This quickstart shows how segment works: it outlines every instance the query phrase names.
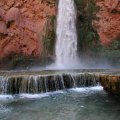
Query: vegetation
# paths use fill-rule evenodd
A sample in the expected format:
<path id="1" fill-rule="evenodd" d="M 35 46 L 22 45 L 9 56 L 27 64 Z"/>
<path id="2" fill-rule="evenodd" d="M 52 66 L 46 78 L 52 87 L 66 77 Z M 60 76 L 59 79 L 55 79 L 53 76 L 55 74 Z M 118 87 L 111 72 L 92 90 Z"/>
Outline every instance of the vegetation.
<path id="1" fill-rule="evenodd" d="M 54 53 L 55 47 L 55 28 L 56 16 L 48 16 L 47 23 L 46 21 L 45 34 L 43 36 L 43 40 L 44 50 L 43 57 L 43 61 L 47 61 L 46 62 L 50 60 L 50 59 L 54 59 L 51 57 L 53 56 L 55 52 Z"/>
<path id="2" fill-rule="evenodd" d="M 78 13 L 77 23 L 78 39 L 78 52 L 80 52 L 82 56 L 86 55 L 90 57 L 98 57 L 108 59 L 113 65 L 113 63 L 120 64 L 120 38 L 115 38 L 117 39 L 112 41 L 110 45 L 106 46 L 102 46 L 99 39 L 99 35 L 98 35 L 96 30 L 93 28 L 92 23 L 93 20 L 100 20 L 96 17 L 96 13 L 99 11 L 99 7 L 97 6 L 96 5 L 96 1 L 94 0 L 75 0 Z"/>
<path id="3" fill-rule="evenodd" d="M 32 58 L 23 56 L 22 54 L 10 53 L 12 54 L 10 54 L 6 57 L 0 60 L 0 66 L 2 66 L 0 69 L 16 69 L 16 67 L 18 67 L 21 68 L 19 67 L 23 68 L 21 67 L 27 68 L 27 66 L 28 66 L 35 60 Z"/>
<path id="4" fill-rule="evenodd" d="M 99 8 L 100 7 L 96 6 L 96 0 L 75 0 L 77 11 L 77 23 L 78 41 L 78 51 L 82 56 L 86 55 L 90 57 L 99 57 L 104 58 L 109 60 L 113 63 L 120 64 L 120 38 L 115 38 L 117 39 L 112 41 L 110 45 L 106 46 L 102 46 L 100 43 L 99 36 L 97 33 L 97 31 L 93 28 L 92 23 L 93 20 L 98 19 L 96 16 L 96 14 L 99 10 Z M 55 51 L 55 31 L 56 25 L 55 27 L 56 21 L 56 16 L 47 16 L 46 26 L 44 30 L 43 40 L 44 52 L 42 58 L 43 58 L 40 63 L 43 65 L 43 64 L 47 64 L 49 62 L 54 59 Z M 9 55 L 12 57 L 8 57 L 5 62 L 7 63 L 9 60 L 10 66 L 15 67 L 19 65 L 25 66 L 25 67 L 36 62 L 34 58 L 28 58 L 21 55 L 17 55 L 13 54 L 14 55 Z M 46 3 L 54 6 L 55 6 L 55 0 L 49 1 L 51 0 L 41 0 L 41 2 L 48 2 Z"/>
<path id="5" fill-rule="evenodd" d="M 112 41 L 110 45 L 103 47 L 105 46 L 101 47 L 101 49 L 100 56 L 109 60 L 110 62 L 111 60 L 112 65 L 117 65 L 115 66 L 120 65 L 120 40 L 115 40 L 113 41 Z"/>
<path id="6" fill-rule="evenodd" d="M 79 48 L 78 50 L 82 53 L 84 54 L 85 52 L 89 52 L 89 54 L 93 54 L 99 51 L 99 47 L 100 45 L 99 41 L 99 37 L 96 31 L 96 29 L 95 31 L 92 25 L 92 21 L 95 19 L 97 19 L 96 16 L 96 12 L 100 9 L 96 6 L 95 1 L 96 0 L 75 0 L 77 6 L 78 14 L 78 19 L 77 23 L 78 29 L 77 27 L 78 31 L 78 48 Z"/>

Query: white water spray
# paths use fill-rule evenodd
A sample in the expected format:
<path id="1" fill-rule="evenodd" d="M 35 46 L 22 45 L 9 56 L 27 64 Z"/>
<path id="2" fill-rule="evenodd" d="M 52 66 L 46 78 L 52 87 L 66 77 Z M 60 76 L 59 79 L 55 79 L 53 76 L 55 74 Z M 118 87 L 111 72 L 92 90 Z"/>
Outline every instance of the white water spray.
<path id="1" fill-rule="evenodd" d="M 56 63 L 59 67 L 59 65 L 66 66 L 70 66 L 71 64 L 74 65 L 74 63 L 77 63 L 77 38 L 76 21 L 76 12 L 74 0 L 59 0 L 58 12 L 57 23 L 57 28 L 56 33 L 57 37 L 56 46 Z"/>

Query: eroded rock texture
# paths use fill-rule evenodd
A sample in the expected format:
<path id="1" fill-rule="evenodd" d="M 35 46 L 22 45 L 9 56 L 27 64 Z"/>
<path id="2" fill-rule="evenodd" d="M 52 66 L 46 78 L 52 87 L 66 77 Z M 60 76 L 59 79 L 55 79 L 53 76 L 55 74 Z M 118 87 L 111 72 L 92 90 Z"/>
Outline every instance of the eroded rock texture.
<path id="1" fill-rule="evenodd" d="M 98 21 L 94 21 L 93 24 L 95 26 L 100 37 L 100 40 L 103 45 L 107 45 L 108 44 L 112 41 L 120 36 L 120 0 L 96 0 L 96 4 L 100 7 L 100 10 L 98 14 L 97 15 L 98 19 L 99 19 Z"/>
<path id="2" fill-rule="evenodd" d="M 116 94 L 120 94 L 120 76 L 118 75 L 102 75 L 104 76 L 100 76 L 100 82 L 104 88 L 104 89 L 110 93 Z"/>
<path id="3" fill-rule="evenodd" d="M 0 57 L 1 59 L 13 53 L 25 55 L 23 56 L 30 56 L 37 57 L 41 56 L 41 55 L 43 51 L 42 37 L 44 33 L 45 25 L 46 27 L 46 22 L 48 17 L 56 14 L 55 11 L 55 4 L 54 0 L 51 0 L 50 2 L 47 0 L 0 0 Z"/>

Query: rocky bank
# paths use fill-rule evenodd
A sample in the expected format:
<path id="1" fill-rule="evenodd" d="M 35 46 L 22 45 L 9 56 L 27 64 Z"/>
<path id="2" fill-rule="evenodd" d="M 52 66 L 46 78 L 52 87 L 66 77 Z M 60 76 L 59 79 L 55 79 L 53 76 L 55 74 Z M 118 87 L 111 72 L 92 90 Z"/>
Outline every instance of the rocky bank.
<path id="1" fill-rule="evenodd" d="M 100 81 L 101 85 L 105 88 L 103 89 L 110 93 L 117 94 L 119 94 L 120 96 L 120 74 L 118 75 L 104 75 L 100 76 Z"/>

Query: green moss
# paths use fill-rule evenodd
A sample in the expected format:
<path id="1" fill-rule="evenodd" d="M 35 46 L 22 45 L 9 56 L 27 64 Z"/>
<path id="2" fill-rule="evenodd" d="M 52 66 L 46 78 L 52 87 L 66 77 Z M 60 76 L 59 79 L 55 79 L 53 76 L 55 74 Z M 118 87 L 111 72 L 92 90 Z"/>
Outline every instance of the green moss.
<path id="1" fill-rule="evenodd" d="M 83 56 L 87 54 L 88 56 L 88 54 L 92 57 L 99 57 L 107 59 L 112 63 L 120 64 L 120 38 L 117 38 L 110 44 L 106 46 L 102 46 L 99 39 L 99 35 L 98 35 L 96 30 L 93 28 L 92 23 L 93 20 L 100 20 L 96 17 L 96 13 L 99 11 L 99 7 L 97 6 L 96 5 L 96 1 L 94 0 L 75 0 L 77 8 L 78 14 L 77 28 L 78 32 L 78 52 L 82 52 L 80 53 L 84 55 Z"/>
<path id="2" fill-rule="evenodd" d="M 107 46 L 102 46 L 101 48 L 100 55 L 102 58 L 106 58 L 108 60 L 113 64 L 116 65 L 120 65 L 120 41 L 119 40 L 115 40 L 111 42 L 112 43 Z"/>
<path id="3" fill-rule="evenodd" d="M 46 57 L 48 57 L 53 55 L 54 54 L 55 42 L 55 28 L 54 30 L 55 26 L 56 16 L 48 16 L 47 23 L 46 21 L 45 35 L 43 37 L 44 51 L 45 58 Z"/>
<path id="4" fill-rule="evenodd" d="M 33 64 L 34 62 L 35 64 L 35 58 L 33 57 L 34 58 L 26 56 L 25 56 L 21 54 L 11 53 L 13 54 L 10 54 L 8 58 L 5 59 L 10 62 L 8 62 L 10 67 L 10 68 L 14 69 L 15 68 L 20 67 L 18 68 L 23 67 L 25 68 Z"/>
<path id="5" fill-rule="evenodd" d="M 85 52 L 89 50 L 91 53 L 92 54 L 96 54 L 99 49 L 99 47 L 98 47 L 96 47 L 100 45 L 99 41 L 99 37 L 96 30 L 94 29 L 92 25 L 92 21 L 95 19 L 97 19 L 96 17 L 96 13 L 99 9 L 96 5 L 95 0 L 75 0 L 77 8 L 78 14 L 77 28 L 78 32 L 78 46 L 79 50 L 78 48 L 79 51 L 77 52 L 81 51 L 81 53 L 85 54 Z M 98 48 L 97 50 L 96 48 L 97 48 Z"/>

